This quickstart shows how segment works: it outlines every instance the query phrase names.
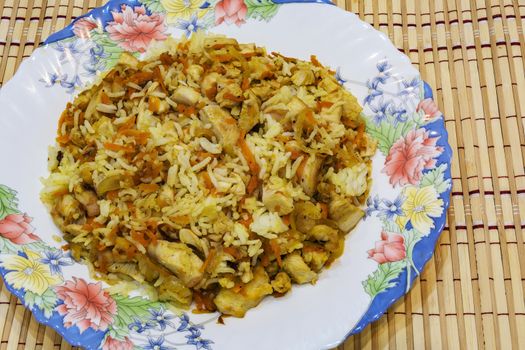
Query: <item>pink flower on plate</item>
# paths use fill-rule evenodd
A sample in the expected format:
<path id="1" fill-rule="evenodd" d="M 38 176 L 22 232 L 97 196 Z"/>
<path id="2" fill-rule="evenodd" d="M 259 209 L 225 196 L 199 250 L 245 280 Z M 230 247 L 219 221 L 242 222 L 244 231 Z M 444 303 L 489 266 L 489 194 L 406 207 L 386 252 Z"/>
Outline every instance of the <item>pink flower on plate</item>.
<path id="1" fill-rule="evenodd" d="M 5 238 L 10 240 L 12 243 L 20 245 L 34 242 L 40 240 L 37 236 L 33 234 L 34 229 L 29 223 L 33 220 L 25 214 L 12 214 L 7 216 L 2 220 L 0 220 L 0 235 Z"/>
<path id="2" fill-rule="evenodd" d="M 112 11 L 113 20 L 107 24 L 106 29 L 111 39 L 117 42 L 119 46 L 125 50 L 132 52 L 145 52 L 152 40 L 162 40 L 166 39 L 164 19 L 163 15 L 156 13 L 149 15 L 146 14 L 146 10 L 143 6 L 139 6 L 132 8 L 123 4 L 121 12 Z"/>
<path id="3" fill-rule="evenodd" d="M 89 38 L 90 36 L 90 31 L 98 27 L 98 22 L 94 19 L 91 17 L 84 17 L 77 20 L 73 23 L 73 31 L 76 36 L 82 38 Z"/>
<path id="4" fill-rule="evenodd" d="M 104 289 L 103 291 L 101 283 L 88 283 L 82 279 L 73 277 L 73 281 L 68 281 L 63 285 L 55 288 L 58 298 L 64 302 L 57 307 L 58 313 L 64 317 L 64 326 L 68 328 L 76 325 L 79 329 L 81 333 L 90 328 L 97 330 L 106 330 L 113 321 L 117 311 L 116 303 Z"/>
<path id="5" fill-rule="evenodd" d="M 387 174 L 390 178 L 391 185 L 405 185 L 409 183 L 415 185 L 420 181 L 423 170 L 431 168 L 435 166 L 435 159 L 443 152 L 443 148 L 435 145 L 439 137 L 430 137 L 429 132 L 422 129 L 412 130 L 404 137 L 395 142 L 386 158 L 385 166 L 382 172 Z"/>
<path id="6" fill-rule="evenodd" d="M 404 238 L 402 235 L 395 233 L 388 233 L 382 230 L 381 235 L 381 240 L 375 242 L 375 248 L 368 250 L 368 257 L 372 259 L 381 264 L 389 262 L 393 262 L 403 260 L 406 256 L 406 251 L 404 243 Z"/>
<path id="7" fill-rule="evenodd" d="M 125 336 L 124 340 L 120 340 L 110 337 L 112 336 L 107 336 L 107 337 L 102 348 L 102 350 L 131 350 L 135 347 L 134 346 L 130 339 L 126 337 Z"/>
<path id="8" fill-rule="evenodd" d="M 421 101 L 420 102 L 417 107 L 416 111 L 418 112 L 421 110 L 425 113 L 424 120 L 427 121 L 441 117 L 442 115 L 437 105 L 432 98 L 428 98 Z"/>
<path id="9" fill-rule="evenodd" d="M 217 26 L 224 22 L 228 24 L 234 23 L 239 26 L 245 22 L 247 11 L 247 7 L 243 0 L 221 0 L 216 4 L 215 11 L 215 22 Z"/>

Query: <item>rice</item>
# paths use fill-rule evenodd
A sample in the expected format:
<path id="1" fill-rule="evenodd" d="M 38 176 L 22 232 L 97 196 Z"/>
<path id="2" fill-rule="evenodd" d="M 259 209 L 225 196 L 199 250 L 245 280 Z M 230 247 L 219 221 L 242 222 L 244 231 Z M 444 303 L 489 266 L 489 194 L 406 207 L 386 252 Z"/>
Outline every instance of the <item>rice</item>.
<path id="1" fill-rule="evenodd" d="M 49 150 L 50 176 L 43 181 L 42 199 L 62 232 L 74 258 L 85 261 L 99 277 L 111 283 L 144 283 L 151 298 L 186 307 L 194 300 L 199 311 L 218 311 L 240 317 L 269 294 L 289 291 L 290 283 L 314 283 L 323 266 L 327 266 L 341 254 L 345 234 L 357 224 L 364 212 L 358 207 L 365 202 L 369 190 L 371 161 L 376 145 L 366 134 L 356 99 L 337 83 L 332 72 L 313 59 L 311 63 L 275 54 L 267 55 L 264 49 L 251 44 L 238 44 L 234 39 L 196 35 L 189 41 L 167 41 L 157 54 L 142 62 L 127 54 L 95 85 L 81 93 L 64 111 L 59 121 L 57 147 Z"/>

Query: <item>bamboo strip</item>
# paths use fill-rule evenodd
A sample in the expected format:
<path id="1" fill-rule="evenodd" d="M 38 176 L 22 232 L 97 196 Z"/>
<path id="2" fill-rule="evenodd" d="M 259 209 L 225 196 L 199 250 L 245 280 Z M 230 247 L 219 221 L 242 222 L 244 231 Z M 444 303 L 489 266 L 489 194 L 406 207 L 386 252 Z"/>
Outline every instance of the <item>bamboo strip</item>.
<path id="1" fill-rule="evenodd" d="M 523 31 L 525 20 L 525 3 L 520 0 L 335 0 L 338 6 L 354 12 L 384 33 L 407 55 L 434 89 L 436 100 L 445 114 L 445 120 L 454 154 L 452 167 L 453 191 L 446 227 L 436 248 L 436 252 L 409 294 L 393 306 L 384 317 L 344 343 L 339 349 L 429 349 L 525 348 L 525 279 L 525 238 L 523 230 L 525 223 L 525 59 L 525 43 Z M 7 82 L 23 59 L 29 55 L 43 39 L 89 9 L 102 4 L 103 0 L 6 0 L 0 2 L 0 83 Z M 72 349 L 54 331 L 38 324 L 28 311 L 2 286 L 0 293 L 0 349 Z"/>

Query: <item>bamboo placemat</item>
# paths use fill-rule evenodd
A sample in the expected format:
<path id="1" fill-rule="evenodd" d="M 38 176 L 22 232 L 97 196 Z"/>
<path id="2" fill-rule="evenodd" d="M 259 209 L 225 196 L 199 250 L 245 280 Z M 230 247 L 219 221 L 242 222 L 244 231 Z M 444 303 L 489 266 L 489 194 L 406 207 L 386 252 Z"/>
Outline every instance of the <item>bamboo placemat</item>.
<path id="1" fill-rule="evenodd" d="M 446 117 L 446 124 L 454 154 L 452 167 L 453 189 L 447 225 L 437 246 L 435 254 L 409 294 L 393 306 L 385 316 L 358 335 L 348 339 L 338 350 L 363 349 L 454 349 L 458 348 L 525 349 L 525 250 L 523 229 L 525 225 L 525 134 L 524 130 L 525 106 L 525 43 L 523 31 L 525 24 L 525 0 L 337 0 L 337 5 L 355 13 L 388 35 L 397 47 L 409 56 L 424 78 L 434 88 L 438 102 Z M 89 9 L 104 4 L 104 0 L 0 0 L 0 85 L 10 79 L 23 58 L 29 56 L 43 39 Z M 53 329 L 39 325 L 29 312 L 2 285 L 0 293 L 0 349 L 72 349 Z"/>

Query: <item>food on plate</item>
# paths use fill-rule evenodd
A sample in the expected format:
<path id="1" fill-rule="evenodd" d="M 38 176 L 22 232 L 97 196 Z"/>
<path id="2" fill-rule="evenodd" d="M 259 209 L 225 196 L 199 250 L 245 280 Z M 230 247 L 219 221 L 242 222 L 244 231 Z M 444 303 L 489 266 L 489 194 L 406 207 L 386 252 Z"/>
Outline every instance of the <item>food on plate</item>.
<path id="1" fill-rule="evenodd" d="M 366 133 L 358 101 L 339 84 L 331 71 L 312 56 L 310 62 L 271 53 L 253 44 L 241 44 L 228 37 L 194 35 L 191 40 L 168 40 L 161 52 L 141 61 L 129 54 L 122 55 L 119 63 L 90 88 L 80 93 L 63 111 L 58 124 L 57 146 L 52 148 L 49 155 L 50 175 L 45 181 L 41 197 L 64 236 L 73 257 L 89 264 L 95 274 L 109 283 L 130 281 L 152 286 L 159 300 L 187 307 L 194 301 L 198 311 L 219 311 L 225 314 L 241 317 L 268 295 L 280 296 L 290 291 L 292 284 L 315 283 L 321 271 L 342 254 L 345 235 L 364 217 L 362 208 L 371 185 L 371 160 L 377 145 Z"/>

